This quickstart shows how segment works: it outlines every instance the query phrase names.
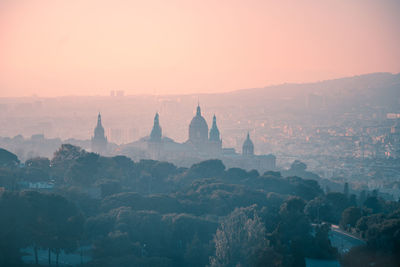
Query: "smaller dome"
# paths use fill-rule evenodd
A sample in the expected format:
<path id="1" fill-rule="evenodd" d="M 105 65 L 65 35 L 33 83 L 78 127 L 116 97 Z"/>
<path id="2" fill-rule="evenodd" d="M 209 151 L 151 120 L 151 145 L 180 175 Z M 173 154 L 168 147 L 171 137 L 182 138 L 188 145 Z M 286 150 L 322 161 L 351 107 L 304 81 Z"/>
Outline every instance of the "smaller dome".
<path id="1" fill-rule="evenodd" d="M 246 156 L 250 155 L 254 155 L 254 145 L 250 138 L 249 134 L 248 132 L 247 137 L 243 144 L 242 149 L 242 154 Z"/>
<path id="2" fill-rule="evenodd" d="M 189 126 L 189 140 L 193 143 L 205 143 L 208 139 L 208 126 L 204 118 L 201 114 L 201 110 L 199 105 L 197 109 L 196 115 L 192 120 Z"/>

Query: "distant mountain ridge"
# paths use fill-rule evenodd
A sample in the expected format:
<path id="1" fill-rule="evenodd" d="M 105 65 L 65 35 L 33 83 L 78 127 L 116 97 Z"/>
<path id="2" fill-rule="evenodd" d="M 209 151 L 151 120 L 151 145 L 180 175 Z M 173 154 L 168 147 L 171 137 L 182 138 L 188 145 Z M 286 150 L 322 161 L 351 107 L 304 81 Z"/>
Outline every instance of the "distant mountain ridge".
<path id="1" fill-rule="evenodd" d="M 387 72 L 377 72 L 379 73 L 374 73 L 358 75 L 326 80 L 319 81 L 306 83 L 285 83 L 274 85 L 267 86 L 260 88 L 249 88 L 236 90 L 228 93 L 229 94 L 237 94 L 253 92 L 257 93 L 260 92 L 264 92 L 267 90 L 282 90 L 295 88 L 298 89 L 309 89 L 305 91 L 309 91 L 319 89 L 333 89 L 336 87 L 340 87 L 357 88 L 370 87 L 370 88 L 382 86 L 393 85 L 400 85 L 400 73 L 394 74 Z"/>
<path id="2" fill-rule="evenodd" d="M 392 110 L 400 107 L 400 73 L 396 74 L 386 73 L 373 73 L 362 75 L 342 78 L 310 83 L 290 83 L 270 86 L 259 88 L 244 89 L 216 95 L 223 95 L 227 102 L 238 102 L 244 105 L 257 105 L 263 102 L 268 103 L 272 100 L 276 101 L 277 99 L 298 102 L 303 104 L 311 96 L 320 96 L 325 105 L 340 105 L 338 106 L 348 105 L 353 107 L 366 105 L 379 106 L 385 106 Z"/>

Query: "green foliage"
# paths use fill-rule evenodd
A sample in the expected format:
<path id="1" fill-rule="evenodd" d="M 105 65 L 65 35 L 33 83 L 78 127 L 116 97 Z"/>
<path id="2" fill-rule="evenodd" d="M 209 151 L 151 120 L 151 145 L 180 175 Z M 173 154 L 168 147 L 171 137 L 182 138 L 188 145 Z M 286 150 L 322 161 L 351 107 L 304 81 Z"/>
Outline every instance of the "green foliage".
<path id="1" fill-rule="evenodd" d="M 345 267 L 364 266 L 392 267 L 399 267 L 399 260 L 396 256 L 389 252 L 382 251 L 378 251 L 372 248 L 365 246 L 353 247 L 348 253 L 347 253 L 342 257 L 341 261 L 341 265 Z"/>
<path id="2" fill-rule="evenodd" d="M 101 203 L 101 209 L 104 211 L 109 211 L 109 210 L 124 206 L 126 207 L 130 207 L 134 210 L 152 210 L 162 212 L 162 213 L 179 212 L 183 210 L 181 203 L 177 199 L 172 196 L 166 195 L 156 195 L 144 196 L 137 193 L 130 192 L 126 192 L 122 193 L 111 195 L 103 199 Z"/>
<path id="3" fill-rule="evenodd" d="M 370 226 L 367 230 L 365 234 L 366 239 L 369 246 L 388 252 L 392 252 L 396 255 L 400 255 L 400 219 L 385 219 L 382 223 Z"/>
<path id="4" fill-rule="evenodd" d="M 343 211 L 350 205 L 349 200 L 346 196 L 345 194 L 337 192 L 331 192 L 326 194 L 325 200 L 332 208 L 332 221 L 329 221 L 336 224 L 339 224 Z"/>
<path id="5" fill-rule="evenodd" d="M 281 173 L 276 171 L 268 171 L 263 174 L 265 176 L 269 176 L 282 177 Z"/>
<path id="6" fill-rule="evenodd" d="M 371 209 L 372 213 L 378 213 L 383 211 L 382 206 L 380 200 L 375 196 L 369 196 L 365 201 L 363 204 L 363 206 L 369 209 Z"/>
<path id="7" fill-rule="evenodd" d="M 248 177 L 248 173 L 244 170 L 239 168 L 229 168 L 225 173 L 225 179 L 229 180 L 238 181 L 239 181 Z"/>
<path id="8" fill-rule="evenodd" d="M 98 178 L 97 174 L 99 166 L 98 161 L 100 155 L 93 153 L 86 153 L 79 157 L 74 161 L 68 170 L 66 174 L 65 181 L 70 184 L 76 185 L 87 186 L 94 184 Z"/>
<path id="9" fill-rule="evenodd" d="M 314 249 L 309 253 L 314 257 L 312 258 L 333 260 L 338 258 L 338 250 L 332 246 L 331 242 L 329 238 L 330 226 L 329 224 L 323 224 L 316 226 L 315 232 L 315 237 L 313 243 L 313 247 Z"/>
<path id="10" fill-rule="evenodd" d="M 210 257 L 210 266 L 214 267 L 221 266 L 250 266 L 255 265 L 255 259 L 257 259 L 262 252 L 263 248 L 267 246 L 266 239 L 266 229 L 252 206 L 251 208 L 246 208 L 236 209 L 228 216 L 224 220 L 220 225 L 214 237 L 215 249 L 215 256 Z"/>
<path id="11" fill-rule="evenodd" d="M 61 250 L 68 252 L 75 250 L 83 232 L 83 227 L 84 219 L 73 203 L 68 201 L 59 195 L 51 194 L 45 194 L 33 191 L 25 191 L 12 193 L 6 192 L 1 195 L 0 200 L 0 210 L 2 215 L 0 219 L 0 254 L 1 263 L 17 263 L 19 260 L 19 249 L 25 247 L 30 246 L 51 249 L 57 253 Z M 7 242 L 12 239 L 11 243 Z"/>
<path id="12" fill-rule="evenodd" d="M 0 221 L 0 266 L 16 265 L 21 264 L 20 248 L 24 247 L 31 243 L 31 235 L 24 233 L 24 231 L 27 227 L 28 217 L 25 213 L 20 212 L 26 210 L 26 202 L 20 197 L 18 193 L 12 192 L 5 192 L 1 194 L 0 201 L 0 214 L 1 212 Z"/>
<path id="13" fill-rule="evenodd" d="M 294 161 L 290 170 L 279 172 L 266 172 L 261 177 L 257 171 L 248 171 L 238 168 L 226 169 L 221 160 L 209 160 L 195 164 L 190 168 L 178 168 L 170 163 L 151 160 L 142 160 L 136 163 L 124 156 L 103 157 L 71 145 L 62 145 L 51 161 L 45 158 L 34 158 L 26 161 L 24 167 L 0 167 L 0 185 L 5 187 L 6 191 L 0 195 L 0 215 L 0 265 L 21 265 L 20 249 L 30 246 L 49 249 L 55 253 L 75 251 L 78 244 L 92 247 L 92 261 L 86 266 L 204 266 L 208 264 L 212 266 L 305 266 L 304 258 L 337 259 L 339 254 L 332 246 L 329 235 L 330 226 L 321 222 L 341 223 L 341 227 L 359 235 L 367 241 L 367 247 L 360 250 L 352 250 L 349 255 L 361 255 L 369 251 L 368 260 L 378 264 L 385 263 L 391 264 L 399 260 L 400 203 L 382 200 L 375 194 L 359 197 L 361 207 L 357 207 L 355 195 L 335 192 L 324 193 L 312 173 L 307 172 L 305 164 Z M 55 194 L 46 194 L 34 191 L 12 192 L 7 190 L 18 190 L 20 181 L 36 181 L 49 180 L 54 177 L 56 181 Z M 365 262 L 352 260 L 344 255 L 345 264 Z M 382 260 L 381 255 L 388 256 L 388 261 Z M 317 222 L 313 229 L 311 222 Z"/>
<path id="14" fill-rule="evenodd" d="M 291 164 L 290 169 L 290 171 L 301 172 L 301 171 L 305 171 L 307 169 L 307 165 L 304 163 L 298 160 L 296 160 Z"/>
<path id="15" fill-rule="evenodd" d="M 340 225 L 343 229 L 350 230 L 351 227 L 355 227 L 357 222 L 361 217 L 362 216 L 362 212 L 360 208 L 356 207 L 351 207 L 347 208 L 343 211 L 342 216 L 340 223 Z"/>
<path id="16" fill-rule="evenodd" d="M 332 212 L 333 208 L 331 204 L 326 201 L 324 197 L 317 197 L 310 201 L 309 201 L 305 207 L 305 214 L 314 222 L 319 223 L 323 221 L 327 222 L 331 222 L 334 221 L 332 214 Z"/>
<path id="17" fill-rule="evenodd" d="M 51 164 L 54 165 L 62 164 L 76 159 L 85 154 L 87 153 L 79 147 L 71 145 L 72 144 L 62 144 L 60 148 L 55 152 L 52 161 L 51 159 Z"/>
<path id="18" fill-rule="evenodd" d="M 272 243 L 278 252 L 285 255 L 286 264 L 296 266 L 304 266 L 305 262 L 304 261 L 305 256 L 310 254 L 309 248 L 311 247 L 313 239 L 311 233 L 311 226 L 308 218 L 304 213 L 305 201 L 297 197 L 291 197 L 281 205 L 279 213 L 280 219 L 278 226 L 271 235 L 271 239 Z"/>
<path id="19" fill-rule="evenodd" d="M 54 176 L 59 183 L 63 183 L 64 181 L 65 173 L 67 173 L 72 164 L 74 164 L 76 159 L 77 159 L 87 153 L 87 152 L 83 150 L 79 147 L 68 144 L 62 144 L 62 146 L 55 152 L 50 164 L 52 168 L 52 172 Z"/>
<path id="20" fill-rule="evenodd" d="M 203 267 L 208 265 L 208 258 L 213 252 L 214 247 L 213 249 L 212 243 L 208 242 L 204 242 L 199 239 L 199 235 L 196 233 L 192 239 L 186 246 L 184 254 L 184 265 L 188 266 L 199 267 Z"/>
<path id="21" fill-rule="evenodd" d="M 8 169 L 10 168 L 0 168 L 0 187 L 2 187 L 9 190 L 17 190 L 19 187 L 18 182 L 22 181 L 19 179 L 20 173 L 19 171 Z"/>
<path id="22" fill-rule="evenodd" d="M 312 180 L 306 180 L 299 177 L 289 177 L 285 178 L 273 175 L 264 176 L 264 175 L 259 177 L 248 179 L 242 183 L 254 189 L 260 190 L 264 190 L 266 192 L 273 192 L 281 194 L 290 195 L 296 195 L 308 200 L 312 199 L 323 194 L 322 190 L 317 182 Z"/>
<path id="23" fill-rule="evenodd" d="M 221 160 L 215 160 L 208 160 L 192 165 L 192 166 L 188 171 L 188 177 L 197 178 L 202 178 L 219 177 L 223 175 L 225 168 L 225 167 Z"/>
<path id="24" fill-rule="evenodd" d="M 15 168 L 20 162 L 17 156 L 14 154 L 4 149 L 0 148 L 0 168 Z"/>
<path id="25" fill-rule="evenodd" d="M 105 179 L 98 183 L 99 188 L 100 186 L 101 193 L 101 197 L 104 198 L 110 195 L 116 194 L 121 192 L 121 185 L 119 181 L 115 180 L 113 180 Z"/>
<path id="26" fill-rule="evenodd" d="M 32 182 L 47 181 L 50 179 L 50 160 L 47 158 L 37 157 L 27 160 L 25 163 L 24 173 L 23 176 L 24 176 L 24 180 Z"/>

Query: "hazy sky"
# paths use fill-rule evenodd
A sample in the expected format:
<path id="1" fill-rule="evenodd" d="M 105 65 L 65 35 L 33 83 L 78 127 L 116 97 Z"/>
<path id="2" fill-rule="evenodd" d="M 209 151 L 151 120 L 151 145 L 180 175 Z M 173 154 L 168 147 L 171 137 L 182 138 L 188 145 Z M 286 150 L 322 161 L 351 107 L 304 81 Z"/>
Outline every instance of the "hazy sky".
<path id="1" fill-rule="evenodd" d="M 400 72 L 400 0 L 294 0 L 290 1 L 246 0 L 204 0 L 194 1 L 162 0 L 158 1 L 100 0 L 0 0 L 0 96 L 26 96 L 34 94 L 41 96 L 80 95 L 108 95 L 110 90 L 125 90 L 125 94 L 159 93 L 179 93 L 220 92 L 287 82 L 305 82 L 373 72 Z"/>

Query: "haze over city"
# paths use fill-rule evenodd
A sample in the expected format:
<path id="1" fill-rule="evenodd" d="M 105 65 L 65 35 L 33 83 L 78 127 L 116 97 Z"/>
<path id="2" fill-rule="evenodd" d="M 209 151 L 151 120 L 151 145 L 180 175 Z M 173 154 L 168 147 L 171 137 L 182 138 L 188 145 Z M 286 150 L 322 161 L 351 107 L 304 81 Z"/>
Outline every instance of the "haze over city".
<path id="1" fill-rule="evenodd" d="M 400 267 L 400 1 L 396 0 L 222 0 L 212 1 L 148 0 L 0 0 L 0 267 L 38 266 L 83 267 L 141 266 L 146 267 Z"/>
<path id="2" fill-rule="evenodd" d="M 88 0 L 84 1 L 23 1 L 1 0 L 0 5 L 0 97 L 25 96 L 108 95 L 110 90 L 124 90 L 126 94 L 166 94 L 211 93 L 258 87 L 289 82 L 304 83 L 376 72 L 400 73 L 400 29 L 399 25 L 400 3 L 395 0 L 360 0 L 338 1 L 331 0 L 281 1 L 123 1 Z"/>

